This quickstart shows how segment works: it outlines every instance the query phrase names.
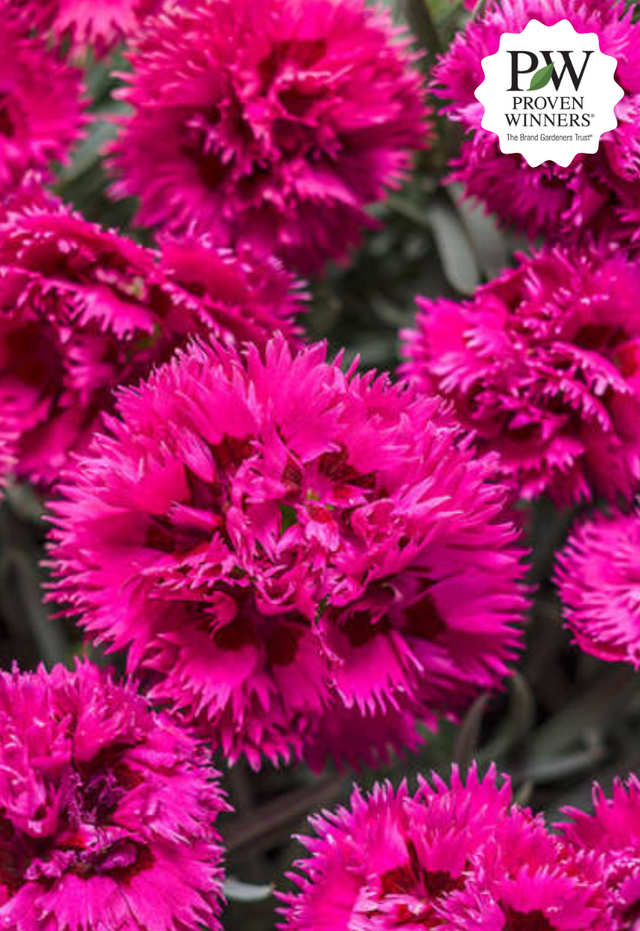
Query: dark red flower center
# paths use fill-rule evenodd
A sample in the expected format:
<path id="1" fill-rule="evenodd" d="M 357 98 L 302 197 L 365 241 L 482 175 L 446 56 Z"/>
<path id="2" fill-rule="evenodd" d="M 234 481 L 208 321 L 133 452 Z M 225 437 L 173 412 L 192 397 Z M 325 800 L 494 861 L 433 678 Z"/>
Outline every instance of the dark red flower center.
<path id="1" fill-rule="evenodd" d="M 216 145 L 213 137 L 224 130 L 220 128 L 223 121 L 223 116 L 218 106 L 214 104 L 197 112 L 197 120 L 193 120 L 193 113 L 189 114 L 187 125 L 183 129 L 182 154 L 196 166 L 201 180 L 205 187 L 212 190 L 217 188 L 227 177 L 233 175 L 234 158 L 231 143 L 232 138 L 241 147 L 244 154 L 248 152 L 253 139 L 250 127 L 243 121 L 241 106 L 235 98 L 231 97 L 227 102 L 224 115 L 225 138 L 224 143 L 225 160 L 222 156 L 223 147 Z"/>
<path id="2" fill-rule="evenodd" d="M 415 845 L 411 840 L 407 840 L 408 862 L 385 872 L 380 878 L 379 896 L 384 898 L 389 897 L 406 897 L 415 900 L 417 907 L 412 910 L 406 903 L 398 902 L 395 911 L 395 919 L 403 924 L 415 924 L 424 929 L 432 927 L 430 919 L 435 917 L 431 908 L 441 897 L 462 888 L 464 884 L 462 877 L 453 876 L 447 871 L 428 870 L 421 865 Z"/>
<path id="3" fill-rule="evenodd" d="M 554 931 L 554 927 L 540 910 L 536 910 L 524 913 L 513 909 L 510 906 L 505 913 L 505 923 L 503 927 L 503 931 Z"/>
<path id="4" fill-rule="evenodd" d="M 200 152 L 196 146 L 192 148 L 188 148 L 187 151 L 197 168 L 201 180 L 208 189 L 216 189 L 224 179 L 227 173 L 227 169 L 218 154 L 214 152 Z"/>
<path id="5" fill-rule="evenodd" d="M 81 876 L 108 875 L 122 883 L 151 865 L 151 854 L 142 842 L 123 836 L 110 837 L 108 831 L 112 824 L 112 817 L 124 795 L 140 782 L 140 777 L 121 761 L 121 748 L 109 747 L 89 762 L 77 765 L 68 775 L 61 799 L 62 804 L 54 829 L 43 831 L 41 837 L 29 835 L 14 825 L 7 810 L 0 812 L 0 883 L 12 897 L 30 880 L 47 884 L 56 874 L 56 870 Z M 34 819 L 43 821 L 50 813 L 43 806 L 34 813 Z"/>
<path id="6" fill-rule="evenodd" d="M 285 65 L 289 64 L 294 65 L 301 70 L 310 70 L 327 54 L 327 41 L 323 39 L 313 40 L 284 41 L 276 43 L 267 57 L 263 59 L 259 66 L 259 73 L 261 84 L 260 90 L 263 95 L 267 93 L 274 83 Z"/>
<path id="7" fill-rule="evenodd" d="M 419 601 L 406 608 L 404 612 L 406 620 L 406 634 L 428 640 L 433 640 L 446 630 L 446 624 L 438 610 L 431 594 L 426 593 Z"/>
<path id="8" fill-rule="evenodd" d="M 578 346 L 590 350 L 594 350 L 605 351 L 614 347 L 627 340 L 628 338 L 624 330 L 619 326 L 604 324 L 597 324 L 591 323 L 584 326 L 579 329 L 575 336 L 575 341 Z"/>

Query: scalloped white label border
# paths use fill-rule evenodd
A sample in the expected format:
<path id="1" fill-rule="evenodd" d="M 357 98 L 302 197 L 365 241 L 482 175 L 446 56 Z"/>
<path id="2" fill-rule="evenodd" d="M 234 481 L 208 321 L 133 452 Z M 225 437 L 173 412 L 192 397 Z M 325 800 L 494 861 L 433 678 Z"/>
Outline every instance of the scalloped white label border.
<path id="1" fill-rule="evenodd" d="M 520 153 L 532 168 L 550 160 L 566 168 L 578 153 L 594 154 L 598 149 L 602 134 L 616 128 L 615 106 L 625 94 L 614 78 L 617 62 L 615 58 L 600 51 L 598 34 L 594 33 L 578 33 L 565 18 L 550 27 L 531 19 L 522 33 L 502 33 L 498 52 L 481 60 L 485 78 L 474 94 L 485 107 L 482 128 L 498 135 L 501 152 L 507 154 Z M 553 74 L 540 89 L 530 91 L 531 78 L 553 63 Z"/>

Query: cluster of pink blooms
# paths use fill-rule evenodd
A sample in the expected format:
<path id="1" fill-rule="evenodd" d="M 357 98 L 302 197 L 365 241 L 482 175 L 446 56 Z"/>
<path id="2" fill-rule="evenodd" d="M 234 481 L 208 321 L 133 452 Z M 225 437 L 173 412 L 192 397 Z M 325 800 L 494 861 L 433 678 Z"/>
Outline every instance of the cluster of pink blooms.
<path id="1" fill-rule="evenodd" d="M 196 721 L 232 761 L 242 752 L 256 766 L 261 758 L 306 754 L 310 762 L 322 761 L 328 751 L 339 760 L 374 762 L 391 745 L 415 744 L 414 721 L 433 724 L 435 712 L 456 715 L 480 692 L 499 684 L 516 652 L 525 604 L 520 582 L 523 572 L 513 526 L 503 512 L 503 490 L 493 480 L 492 460 L 475 458 L 433 399 L 369 374 L 344 373 L 337 362 L 327 364 L 323 345 L 293 352 L 281 337 L 269 343 L 265 352 L 199 345 L 178 356 L 134 390 L 122 392 L 107 435 L 97 435 L 89 455 L 74 466 L 51 506 L 57 526 L 53 534 L 58 599 L 67 598 L 94 639 L 128 650 L 129 669 L 148 673 L 151 695 Z"/>
<path id="2" fill-rule="evenodd" d="M 511 483 L 516 497 L 535 498 L 544 493 L 561 505 L 607 499 L 612 505 L 629 504 L 640 489 L 640 330 L 637 258 L 640 168 L 640 26 L 632 8 L 617 0 L 513 0 L 493 4 L 459 33 L 435 70 L 434 91 L 447 102 L 446 111 L 467 133 L 451 176 L 502 221 L 549 243 L 542 251 L 520 258 L 518 267 L 478 290 L 471 302 L 421 301 L 415 331 L 406 334 L 406 374 L 424 389 L 442 392 L 454 405 L 457 416 L 474 434 L 479 450 L 498 452 L 504 479 Z M 578 155 L 566 169 L 549 161 L 533 169 L 518 155 L 502 155 L 495 135 L 482 129 L 483 108 L 474 95 L 483 78 L 482 58 L 496 52 L 503 32 L 520 32 L 532 18 L 550 25 L 567 17 L 578 32 L 597 32 L 601 51 L 617 58 L 616 80 L 625 93 L 616 108 L 617 128 L 603 136 L 597 153 Z M 556 577 L 568 625 L 579 646 L 602 659 L 625 660 L 637 667 L 640 654 L 640 599 L 638 595 L 638 516 L 616 512 L 610 517 L 588 518 L 576 529 L 560 559 Z"/>
<path id="3" fill-rule="evenodd" d="M 24 931 L 192 931 L 221 928 L 222 844 L 214 824 L 226 807 L 211 751 L 229 763 L 304 760 L 310 767 L 380 765 L 393 753 L 415 749 L 442 716 L 457 721 L 479 695 L 500 688 L 518 658 L 527 606 L 524 556 L 512 504 L 546 495 L 561 507 L 607 501 L 612 511 L 579 523 L 557 563 L 556 578 L 570 631 L 587 653 L 640 665 L 640 511 L 630 509 L 640 486 L 640 268 L 634 255 L 640 219 L 640 23 L 620 0 L 502 0 L 471 19 L 436 67 L 433 89 L 467 134 L 452 175 L 505 223 L 548 241 L 464 301 L 420 299 L 415 328 L 404 333 L 405 361 L 396 380 L 328 358 L 325 344 L 306 345 L 298 321 L 307 295 L 295 277 L 345 258 L 375 221 L 367 209 L 404 181 L 416 153 L 431 142 L 431 112 L 418 56 L 382 6 L 351 0 L 0 0 L 0 488 L 10 470 L 50 493 L 52 598 L 96 646 L 127 655 L 124 682 L 84 660 L 72 670 L 0 673 L 0 927 Z M 593 815 L 571 809 L 555 827 L 513 801 L 509 780 L 472 769 L 420 782 L 416 793 L 386 783 L 353 795 L 350 806 L 317 816 L 281 911 L 285 931 L 628 931 L 640 928 L 640 781 L 616 782 L 610 799 L 596 786 Z M 615 56 L 624 97 L 597 154 L 532 169 L 481 128 L 481 60 L 534 17 L 549 25 L 568 17 L 578 32 L 597 32 L 602 51 Z M 112 195 L 138 197 L 136 223 L 160 235 L 152 246 L 93 224 L 45 189 L 81 138 L 88 120 L 81 73 L 69 61 L 105 56 L 129 42 L 119 97 L 128 106 L 106 151 Z"/>
<path id="4" fill-rule="evenodd" d="M 293 318 L 301 305 L 293 278 L 273 260 L 256 259 L 244 248 L 235 255 L 212 247 L 208 238 L 191 236 L 174 242 L 167 241 L 159 253 L 90 223 L 52 198 L 26 196 L 15 209 L 9 207 L 0 221 L 0 404 L 5 432 L 19 435 L 17 472 L 37 483 L 54 484 L 72 452 L 79 452 L 87 443 L 101 414 L 111 408 L 113 388 L 144 376 L 154 364 L 166 360 L 177 345 L 194 335 L 214 337 L 222 341 L 264 341 L 277 328 L 296 344 L 300 335 Z"/>
<path id="5" fill-rule="evenodd" d="M 640 181 L 640 24 L 634 16 L 634 8 L 619 0 L 510 0 L 504 3 L 490 3 L 487 13 L 458 34 L 435 70 L 435 91 L 448 102 L 445 112 L 460 124 L 467 135 L 450 177 L 464 184 L 467 194 L 481 201 L 505 223 L 511 224 L 533 237 L 543 235 L 548 241 L 566 243 L 601 238 L 608 243 L 636 244 L 639 237 L 640 209 L 637 192 Z M 578 33 L 597 33 L 601 52 L 617 58 L 616 81 L 626 93 L 616 108 L 618 128 L 604 135 L 596 154 L 578 154 L 566 169 L 548 161 L 533 169 L 520 155 L 503 155 L 496 135 L 481 128 L 484 107 L 475 97 L 475 90 L 483 81 L 482 59 L 497 52 L 503 32 L 520 33 L 533 18 L 548 26 L 567 18 Z"/>
<path id="6" fill-rule="evenodd" d="M 58 665 L 49 674 L 41 667 L 36 673 L 0 672 L 0 926 L 17 931 L 195 931 L 203 925 L 216 931 L 221 902 L 221 843 L 213 823 L 226 806 L 206 751 L 170 718 L 153 713 L 147 701 L 128 684 L 116 684 L 109 674 L 84 661 L 71 672 Z"/>
<path id="7" fill-rule="evenodd" d="M 175 6 L 143 33 L 130 56 L 133 72 L 123 75 L 127 85 L 121 94 L 133 109 L 113 146 L 113 166 L 120 178 L 113 188 L 115 194 L 140 197 L 138 222 L 178 233 L 195 226 L 213 234 L 221 244 L 234 245 L 240 240 L 281 259 L 306 274 L 317 271 L 328 258 L 342 259 L 359 240 L 362 228 L 373 223 L 362 208 L 382 197 L 385 188 L 397 186 L 408 168 L 412 151 L 426 144 L 427 116 L 421 80 L 405 38 L 392 26 L 388 12 L 354 0 L 195 0 Z"/>
<path id="8" fill-rule="evenodd" d="M 403 928 L 437 931 L 628 931 L 630 925 L 622 920 L 640 896 L 637 875 L 640 834 L 638 785 L 633 781 L 628 796 L 620 785 L 610 804 L 598 792 L 595 818 L 575 812 L 576 824 L 564 834 L 552 834 L 541 817 L 513 803 L 509 778 L 499 780 L 493 767 L 483 779 L 473 766 L 464 781 L 454 766 L 449 784 L 434 775 L 432 784 L 420 778 L 418 790 L 412 795 L 404 783 L 396 790 L 388 783 L 376 785 L 369 796 L 355 790 L 350 806 L 311 819 L 316 836 L 300 838 L 310 854 L 290 877 L 299 888 L 284 898 L 282 930 L 289 931 L 354 931 L 365 928 L 386 931 Z"/>

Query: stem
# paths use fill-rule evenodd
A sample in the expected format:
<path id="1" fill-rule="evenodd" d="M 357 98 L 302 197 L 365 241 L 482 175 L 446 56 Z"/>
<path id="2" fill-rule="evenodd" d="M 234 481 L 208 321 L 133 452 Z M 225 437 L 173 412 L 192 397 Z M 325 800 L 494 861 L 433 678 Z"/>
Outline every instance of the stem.
<path id="1" fill-rule="evenodd" d="M 310 813 L 335 801 L 344 789 L 345 782 L 343 778 L 337 776 L 326 778 L 301 789 L 295 790 L 273 801 L 254 808 L 252 812 L 234 820 L 223 833 L 228 851 L 232 853 L 248 847 L 253 849 L 262 847 L 265 839 L 271 840 L 274 834 L 298 822 Z"/>
<path id="2" fill-rule="evenodd" d="M 441 40 L 428 4 L 428 0 L 401 0 L 403 14 L 412 31 L 421 45 L 427 52 L 430 58 L 434 58 L 444 51 Z"/>

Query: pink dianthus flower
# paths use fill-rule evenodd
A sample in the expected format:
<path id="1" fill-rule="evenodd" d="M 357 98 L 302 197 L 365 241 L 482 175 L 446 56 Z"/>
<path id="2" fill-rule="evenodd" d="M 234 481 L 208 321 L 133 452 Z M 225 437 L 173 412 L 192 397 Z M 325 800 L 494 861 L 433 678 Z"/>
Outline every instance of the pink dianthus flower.
<path id="1" fill-rule="evenodd" d="M 607 910 L 613 931 L 637 931 L 640 927 L 640 780 L 633 774 L 626 782 L 618 779 L 614 783 L 611 797 L 607 798 L 601 787 L 596 785 L 593 792 L 594 813 L 590 814 L 571 808 L 564 812 L 572 818 L 572 823 L 559 825 L 570 845 L 579 853 L 597 852 L 603 859 L 602 869 L 607 897 Z"/>
<path id="2" fill-rule="evenodd" d="M 378 759 L 390 745 L 401 746 L 417 720 L 433 725 L 435 713 L 458 714 L 479 692 L 499 684 L 517 650 L 525 605 L 520 583 L 523 571 L 512 525 L 503 514 L 503 491 L 489 480 L 492 467 L 458 444 L 458 432 L 441 421 L 439 402 L 391 385 L 387 377 L 358 376 L 326 361 L 321 344 L 293 354 L 280 337 L 269 344 L 265 356 L 250 346 L 242 355 L 232 348 L 195 346 L 160 369 L 136 389 L 123 392 L 107 435 L 97 437 L 88 456 L 69 473 L 52 508 L 55 516 L 52 552 L 58 578 L 55 594 L 81 612 L 80 622 L 94 639 L 128 651 L 129 668 L 147 676 L 154 699 L 173 704 L 203 728 L 232 760 L 243 753 L 257 766 L 262 754 L 274 760 L 310 750 L 316 766 L 328 751 L 340 760 Z M 372 738 L 353 743 L 344 736 L 357 729 L 358 718 Z"/>
<path id="3" fill-rule="evenodd" d="M 561 505 L 598 496 L 631 498 L 640 477 L 640 269 L 623 255 L 592 249 L 579 252 L 557 248 L 519 257 L 519 265 L 478 290 L 472 300 L 464 302 L 420 300 L 415 331 L 405 331 L 406 374 L 426 391 L 438 391 L 453 402 L 460 421 L 475 433 L 479 450 L 499 453 L 501 474 L 520 496 L 529 499 L 545 493 Z"/>
<path id="4" fill-rule="evenodd" d="M 68 42 L 74 54 L 80 54 L 91 48 L 99 58 L 108 54 L 119 43 L 134 36 L 146 17 L 160 10 L 164 0 L 4 0 L 11 15 L 22 21 L 27 28 L 49 33 L 59 43 Z"/>
<path id="5" fill-rule="evenodd" d="M 628 514 L 597 515 L 583 522 L 570 535 L 566 548 L 559 556 L 556 578 L 567 624 L 574 635 L 579 646 L 587 652 L 605 660 L 630 662 L 636 669 L 640 666 L 640 512 L 636 510 Z"/>
<path id="6" fill-rule="evenodd" d="M 550 832 L 541 816 L 534 817 L 529 810 L 513 806 L 508 815 L 497 823 L 493 832 L 475 858 L 469 858 L 473 865 L 466 877 L 467 881 L 438 903 L 437 910 L 440 920 L 432 926 L 440 931 L 615 931 L 606 914 L 607 906 L 601 859 L 595 851 L 575 850 Z"/>
<path id="7" fill-rule="evenodd" d="M 278 329 L 297 343 L 299 334 L 291 318 L 300 305 L 291 278 L 276 262 L 253 259 L 246 249 L 234 255 L 212 248 L 206 239 L 187 238 L 179 242 L 167 242 L 160 254 L 90 223 L 57 202 L 40 198 L 30 205 L 27 198 L 20 210 L 9 210 L 0 223 L 0 406 L 6 426 L 18 436 L 17 473 L 44 485 L 55 481 L 71 453 L 81 450 L 95 429 L 99 415 L 112 405 L 112 389 L 144 375 L 154 363 L 165 360 L 179 343 L 192 334 L 211 335 L 224 340 L 252 340 L 262 345 Z"/>
<path id="8" fill-rule="evenodd" d="M 162 7 L 164 0 L 5 0 L 9 11 L 24 22 L 26 26 L 50 33 L 59 42 L 69 42 L 73 53 L 81 53 L 90 48 L 99 56 L 105 56 L 119 43 L 135 35 L 144 19 Z"/>
<path id="9" fill-rule="evenodd" d="M 454 766 L 449 785 L 435 775 L 432 785 L 420 778 L 418 791 L 412 796 L 404 782 L 396 792 L 389 783 L 378 784 L 367 797 L 356 789 L 349 806 L 310 819 L 316 836 L 300 838 L 310 855 L 296 864 L 297 872 L 289 875 L 299 889 L 284 896 L 284 931 L 389 931 L 403 927 L 423 931 L 604 931 L 602 883 L 589 858 L 575 854 L 547 830 L 543 820 L 512 804 L 509 780 L 499 783 L 493 767 L 482 780 L 473 766 L 464 782 Z"/>
<path id="10" fill-rule="evenodd" d="M 468 133 L 450 179 L 464 183 L 467 195 L 477 198 L 504 221 L 534 237 L 542 234 L 548 240 L 565 243 L 595 236 L 610 242 L 637 242 L 640 214 L 637 191 L 640 180 L 640 22 L 633 19 L 633 7 L 608 0 L 507 0 L 492 5 L 483 17 L 470 23 L 456 38 L 434 72 L 436 93 L 450 102 L 446 111 Z M 475 98 L 475 91 L 484 79 L 481 59 L 498 51 L 501 35 L 506 32 L 521 32 L 532 18 L 549 26 L 568 18 L 578 33 L 596 32 L 602 52 L 617 58 L 616 81 L 626 93 L 616 108 L 618 128 L 604 135 L 596 154 L 578 154 L 567 168 L 548 161 L 532 169 L 520 155 L 501 153 L 497 136 L 481 127 L 485 107 Z"/>
<path id="11" fill-rule="evenodd" d="M 427 131 L 421 81 L 406 43 L 383 10 L 369 7 L 359 0 L 191 0 L 152 22 L 131 54 L 132 72 L 122 75 L 127 85 L 121 95 L 133 108 L 113 146 L 113 164 L 121 179 L 113 187 L 117 196 L 139 196 L 138 222 L 180 233 L 194 224 L 225 245 L 243 241 L 262 251 L 279 255 L 285 262 L 307 274 L 318 270 L 328 258 L 343 258 L 359 240 L 362 228 L 373 223 L 363 208 L 382 198 L 385 188 L 398 186 L 409 165 L 411 151 L 424 145 Z"/>
<path id="12" fill-rule="evenodd" d="M 40 37 L 26 35 L 24 24 L 15 20 L 7 3 L 0 2 L 2 25 L 0 32 L 0 198 L 19 188 L 29 172 L 38 172 L 47 180 L 51 178 L 51 165 L 55 162 L 66 164 L 69 159 L 69 150 L 78 139 L 85 120 L 81 95 L 83 88 L 81 71 L 62 62 Z"/>
<path id="13" fill-rule="evenodd" d="M 206 754 L 196 741 L 166 716 L 155 714 L 129 684 L 116 684 L 108 673 L 82 661 L 72 673 L 59 665 L 49 673 L 41 667 L 36 673 L 0 673 L 0 926 L 21 931 L 195 931 L 202 926 L 218 929 L 221 898 L 221 845 L 213 822 L 226 806 Z"/>

